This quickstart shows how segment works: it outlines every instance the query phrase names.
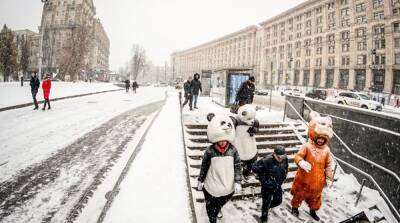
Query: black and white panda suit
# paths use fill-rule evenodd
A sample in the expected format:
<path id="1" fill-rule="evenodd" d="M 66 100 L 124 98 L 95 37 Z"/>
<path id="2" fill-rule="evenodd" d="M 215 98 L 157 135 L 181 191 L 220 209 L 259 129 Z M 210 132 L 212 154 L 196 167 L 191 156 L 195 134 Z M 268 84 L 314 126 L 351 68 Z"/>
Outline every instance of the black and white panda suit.
<path id="1" fill-rule="evenodd" d="M 218 214 L 222 208 L 231 198 L 235 192 L 239 192 L 241 188 L 240 184 L 241 180 L 241 174 L 240 157 L 235 147 L 230 143 L 234 140 L 235 134 L 235 129 L 232 119 L 228 116 L 215 116 L 214 114 L 210 114 L 206 117 L 210 122 L 207 129 L 208 140 L 213 144 L 206 149 L 203 158 L 200 173 L 198 180 L 198 190 L 203 190 L 205 199 L 207 213 L 210 223 L 215 223 L 217 219 Z M 217 143 L 221 141 L 228 141 L 227 145 L 222 150 Z"/>
<path id="2" fill-rule="evenodd" d="M 259 122 L 255 118 L 256 114 L 256 110 L 254 106 L 250 104 L 247 104 L 240 107 L 238 111 L 238 115 L 236 116 L 235 127 L 235 139 L 233 143 L 239 153 L 243 166 L 243 176 L 246 177 L 249 175 L 252 169 L 252 166 L 257 159 L 257 155 L 258 153 L 255 136 L 258 130 L 259 126 Z"/>

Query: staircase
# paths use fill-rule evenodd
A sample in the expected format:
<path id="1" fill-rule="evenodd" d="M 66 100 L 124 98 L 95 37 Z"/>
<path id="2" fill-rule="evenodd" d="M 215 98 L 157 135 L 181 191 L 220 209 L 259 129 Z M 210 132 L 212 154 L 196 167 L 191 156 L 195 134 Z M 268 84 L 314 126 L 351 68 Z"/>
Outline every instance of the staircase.
<path id="1" fill-rule="evenodd" d="M 258 155 L 262 157 L 271 154 L 277 145 L 283 145 L 286 149 L 289 161 L 289 172 L 286 180 L 282 187 L 285 191 L 289 191 L 297 169 L 294 158 L 302 143 L 299 138 L 299 134 L 304 137 L 306 137 L 306 126 L 299 124 L 294 125 L 284 124 L 261 124 L 256 139 L 258 150 Z M 188 157 L 188 164 L 193 197 L 193 200 L 197 202 L 204 202 L 203 192 L 196 190 L 197 180 L 200 171 L 202 158 L 205 150 L 210 144 L 207 138 L 207 124 L 186 124 L 185 127 L 186 152 Z M 260 182 L 253 176 L 246 182 L 242 181 L 243 192 L 239 194 L 234 195 L 233 200 L 242 199 L 248 197 L 260 196 Z"/>
<path id="2" fill-rule="evenodd" d="M 261 124 L 256 139 L 259 157 L 263 157 L 272 153 L 276 146 L 283 145 L 286 149 L 289 161 L 289 172 L 286 180 L 282 186 L 283 190 L 285 191 L 282 204 L 278 207 L 271 210 L 270 215 L 271 222 L 293 222 L 297 223 L 306 222 L 313 222 L 308 213 L 307 205 L 303 204 L 300 209 L 300 217 L 297 218 L 290 214 L 290 203 L 292 196 L 289 192 L 297 170 L 297 166 L 294 162 L 294 157 L 307 137 L 307 127 L 301 124 L 275 123 L 273 124 Z M 200 223 L 207 222 L 205 213 L 203 192 L 196 189 L 197 181 L 201 166 L 202 157 L 206 148 L 210 145 L 207 138 L 207 124 L 200 124 L 184 123 L 184 132 L 186 148 L 188 172 L 190 181 L 191 192 L 197 221 Z M 259 181 L 254 176 L 250 176 L 247 181 L 242 181 L 242 192 L 234 195 L 232 199 L 224 208 L 230 214 L 223 218 L 221 222 L 260 222 L 259 218 L 259 214 L 261 206 L 261 190 Z M 345 199 L 334 199 L 331 194 L 341 190 L 333 185 L 330 192 L 324 193 L 329 190 L 324 190 L 323 199 L 323 205 L 320 212 L 321 222 L 330 222 L 334 223 L 348 219 L 343 222 L 354 222 L 349 220 L 359 213 L 352 209 L 348 208 L 351 204 Z M 355 194 L 345 196 L 351 196 L 350 200 L 355 200 Z"/>

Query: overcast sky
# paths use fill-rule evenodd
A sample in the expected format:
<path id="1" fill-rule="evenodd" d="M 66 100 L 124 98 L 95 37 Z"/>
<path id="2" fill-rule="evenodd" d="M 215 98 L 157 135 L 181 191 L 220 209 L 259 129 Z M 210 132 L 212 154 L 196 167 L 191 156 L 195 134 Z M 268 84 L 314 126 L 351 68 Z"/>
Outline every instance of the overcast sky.
<path id="1" fill-rule="evenodd" d="M 110 60 L 110 69 L 115 70 L 124 65 L 129 58 L 132 44 L 137 43 L 143 45 L 147 51 L 148 57 L 155 64 L 162 64 L 170 59 L 169 55 L 175 50 L 181 50 L 195 46 L 233 32 L 251 25 L 255 25 L 267 19 L 299 4 L 305 0 L 175 0 L 94 0 L 98 17 L 100 18 L 111 41 Z M 37 32 L 37 28 L 40 22 L 42 9 L 42 3 L 38 0 L 0 0 L 0 25 L 6 23 L 11 29 L 22 29 L 27 28 Z"/>

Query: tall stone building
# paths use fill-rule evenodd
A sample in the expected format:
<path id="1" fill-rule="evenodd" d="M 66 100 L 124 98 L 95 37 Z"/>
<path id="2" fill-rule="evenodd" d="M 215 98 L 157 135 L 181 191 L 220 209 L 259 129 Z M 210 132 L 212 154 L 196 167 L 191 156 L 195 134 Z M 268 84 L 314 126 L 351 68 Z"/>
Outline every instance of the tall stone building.
<path id="1" fill-rule="evenodd" d="M 17 61 L 18 63 L 22 62 L 20 61 L 23 49 L 23 45 L 26 40 L 28 45 L 28 49 L 29 61 L 28 70 L 26 74 L 22 74 L 22 71 L 18 72 L 21 73 L 18 75 L 24 75 L 24 78 L 27 79 L 33 71 L 37 70 L 38 62 L 38 52 L 39 38 L 40 38 L 39 34 L 33 31 L 26 29 L 22 30 L 17 30 L 13 31 L 14 35 L 14 39 L 16 43 L 17 49 Z"/>
<path id="2" fill-rule="evenodd" d="M 257 26 L 250 26 L 246 28 L 230 34 L 207 43 L 185 50 L 173 53 L 171 56 L 171 65 L 174 78 L 181 78 L 185 79 L 189 76 L 191 76 L 195 73 L 200 73 L 204 70 L 215 70 L 228 67 L 253 67 L 255 59 L 255 38 L 257 30 Z"/>
<path id="3" fill-rule="evenodd" d="M 386 95 L 391 94 L 400 95 L 400 0 L 309 0 L 293 8 L 261 23 L 257 27 L 253 27 L 247 41 L 253 43 L 243 49 L 243 44 L 236 48 L 235 63 L 231 63 L 232 46 L 223 44 L 220 40 L 224 38 L 188 50 L 176 52 L 170 56 L 173 69 L 177 75 L 196 72 L 205 69 L 217 69 L 221 67 L 244 66 L 245 64 L 254 68 L 257 79 L 259 85 L 289 85 L 301 87 L 317 87 L 381 92 Z M 229 36 L 229 38 L 236 39 L 243 35 L 240 31 Z M 210 53 L 203 53 L 204 48 Z"/>
<path id="4" fill-rule="evenodd" d="M 104 81 L 109 81 L 109 55 L 110 41 L 99 19 L 95 19 L 94 24 L 94 35 L 90 56 L 90 71 L 89 69 L 90 78 L 99 80 Z"/>
<path id="5" fill-rule="evenodd" d="M 43 55 L 42 59 L 44 72 L 58 73 L 64 58 L 63 50 L 80 41 L 72 41 L 74 35 L 81 35 L 80 32 L 85 35 L 84 45 L 86 54 L 83 60 L 85 65 L 79 72 L 78 79 L 87 79 L 97 70 L 108 70 L 109 40 L 99 20 L 95 18 L 96 10 L 92 0 L 49 0 L 48 4 L 44 5 L 43 10 L 41 26 L 39 27 L 40 33 L 44 32 L 43 39 Z"/>

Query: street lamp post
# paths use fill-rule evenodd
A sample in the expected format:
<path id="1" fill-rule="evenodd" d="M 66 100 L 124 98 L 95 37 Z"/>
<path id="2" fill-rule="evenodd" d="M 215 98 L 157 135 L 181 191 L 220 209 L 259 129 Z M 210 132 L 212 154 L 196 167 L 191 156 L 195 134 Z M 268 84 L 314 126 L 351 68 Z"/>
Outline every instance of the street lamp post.
<path id="1" fill-rule="evenodd" d="M 43 15 L 42 16 L 41 32 L 40 30 L 41 34 L 40 38 L 39 43 L 38 67 L 38 79 L 40 80 L 42 76 L 42 65 L 43 43 L 45 28 L 45 19 Z M 48 4 L 48 0 L 41 0 L 41 1 L 44 5 L 44 6 Z M 45 10 L 43 7 L 43 11 Z M 44 12 L 41 13 L 44 14 Z"/>

